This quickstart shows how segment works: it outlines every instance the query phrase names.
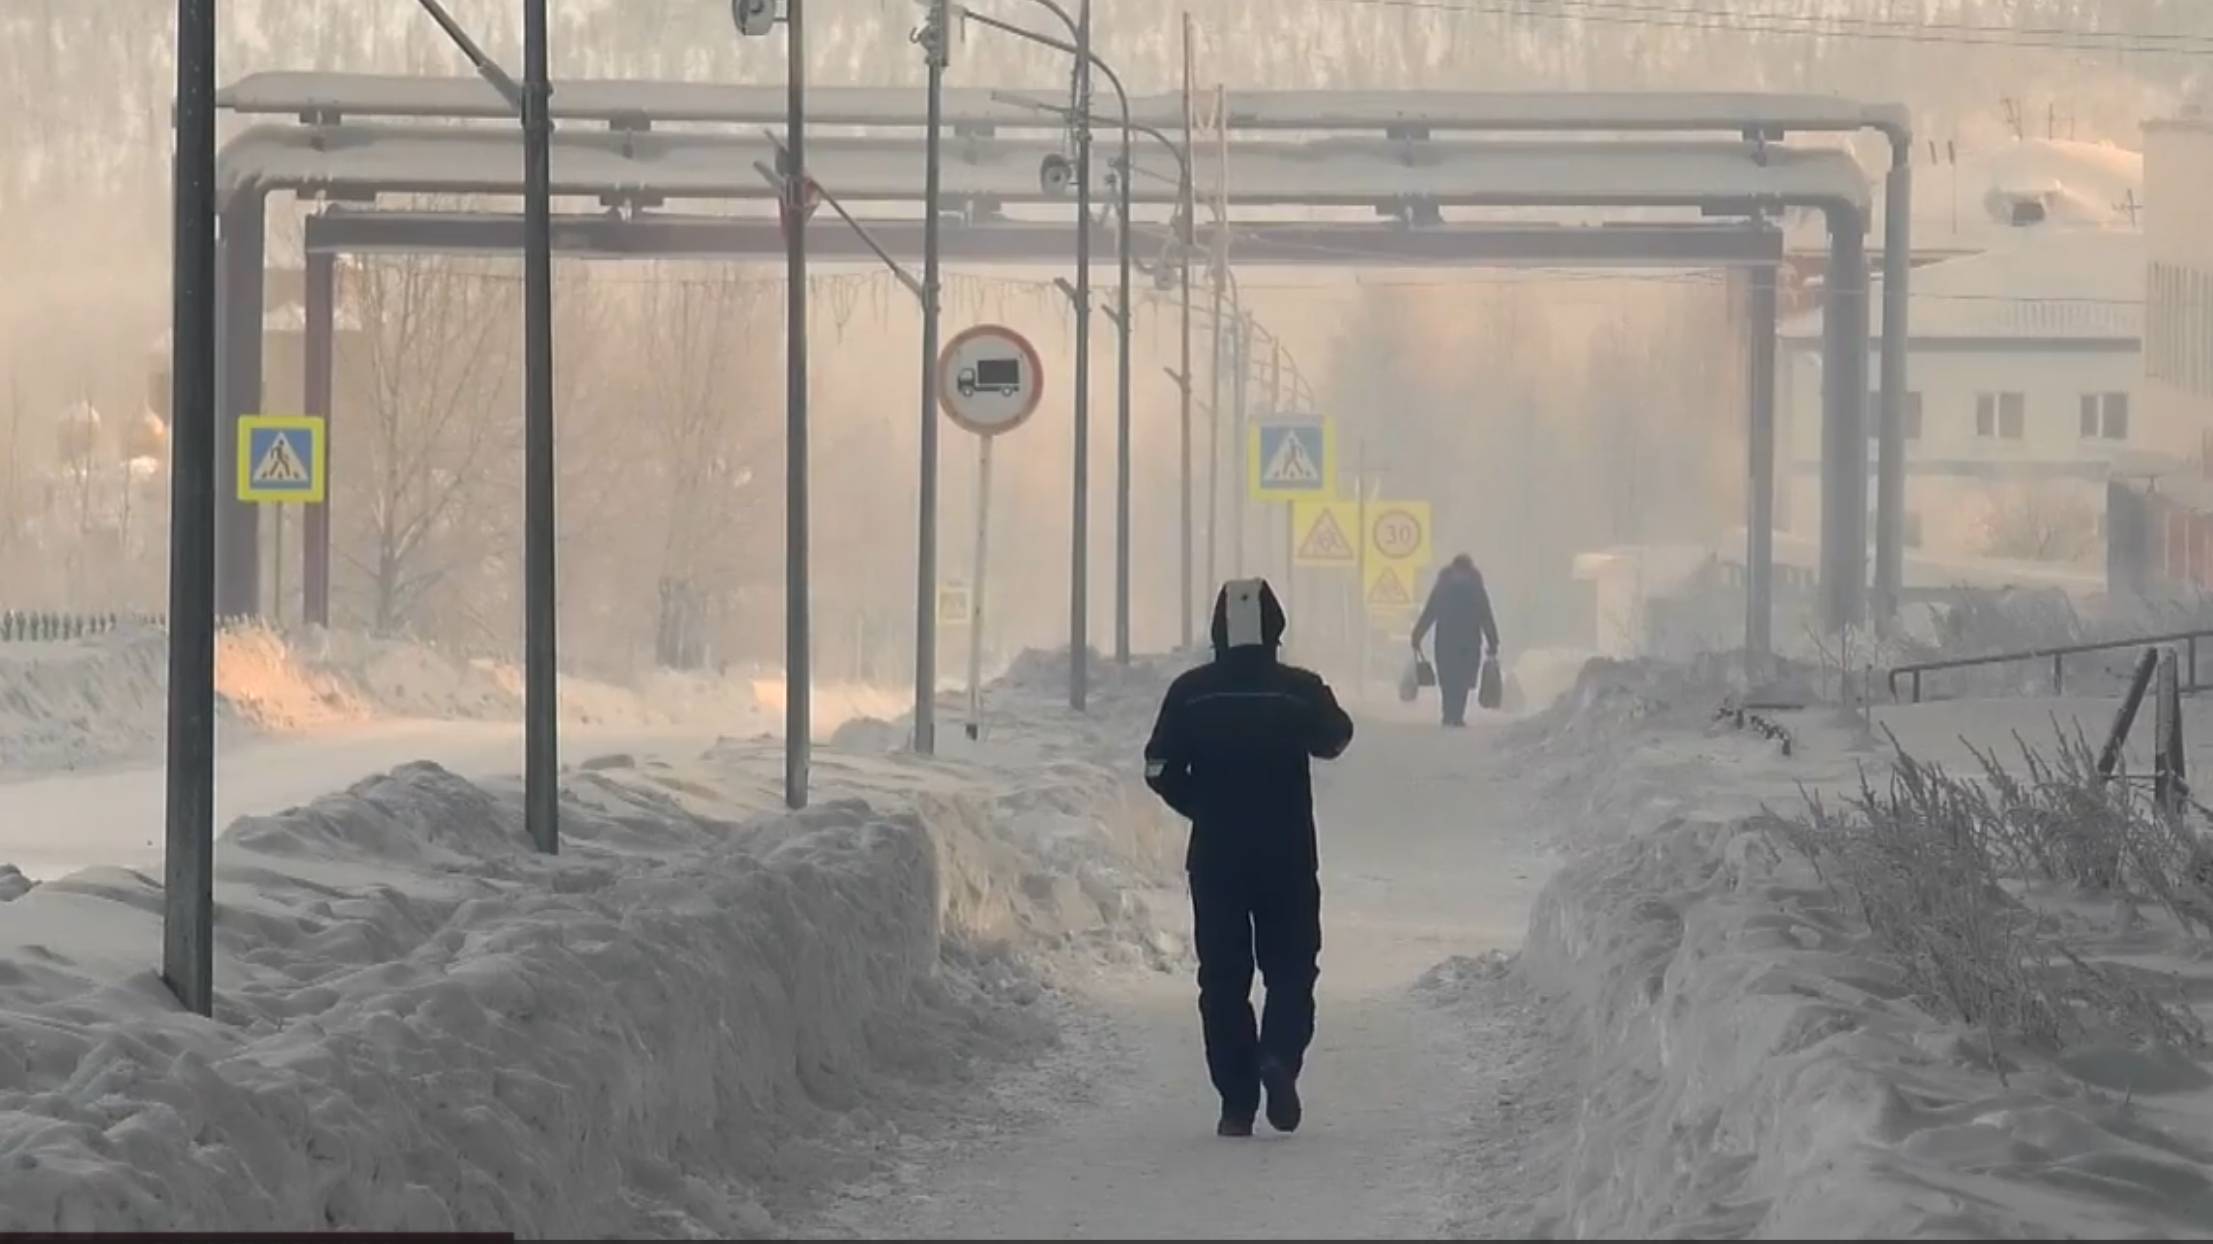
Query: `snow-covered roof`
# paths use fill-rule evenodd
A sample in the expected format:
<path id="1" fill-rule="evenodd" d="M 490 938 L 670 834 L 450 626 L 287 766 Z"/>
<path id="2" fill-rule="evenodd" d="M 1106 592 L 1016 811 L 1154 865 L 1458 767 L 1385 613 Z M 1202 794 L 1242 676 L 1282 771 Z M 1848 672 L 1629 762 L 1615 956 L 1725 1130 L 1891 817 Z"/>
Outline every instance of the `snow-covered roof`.
<path id="1" fill-rule="evenodd" d="M 1917 248 L 2001 246 L 2009 238 L 2038 232 L 2087 228 L 2132 229 L 2144 204 L 2143 154 L 2108 143 L 2053 139 L 2025 139 L 1994 148 L 1961 150 L 1954 155 L 1944 144 L 1924 142 L 1917 148 L 1914 172 L 1914 241 Z M 2038 223 L 2017 223 L 2017 206 L 2033 202 Z M 1874 223 L 1880 228 L 1883 214 L 1878 212 Z"/>
<path id="2" fill-rule="evenodd" d="M 2087 230 L 2029 233 L 2003 248 L 1915 268 L 1910 279 L 1910 336 L 1912 341 L 2036 339 L 2140 341 L 2144 324 L 2145 256 L 2143 234 L 2137 230 Z M 1824 319 L 1818 309 L 1792 319 L 1782 327 L 1782 337 L 1794 341 L 1819 339 Z M 1882 281 L 1871 282 L 1870 317 L 1873 336 L 1879 339 L 1883 321 Z"/>

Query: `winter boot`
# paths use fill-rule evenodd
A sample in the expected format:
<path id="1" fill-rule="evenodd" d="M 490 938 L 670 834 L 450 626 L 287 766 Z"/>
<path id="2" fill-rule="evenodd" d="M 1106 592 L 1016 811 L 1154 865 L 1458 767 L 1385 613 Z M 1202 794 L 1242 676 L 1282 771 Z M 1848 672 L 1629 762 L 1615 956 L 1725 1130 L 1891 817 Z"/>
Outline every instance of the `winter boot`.
<path id="1" fill-rule="evenodd" d="M 1248 1138 L 1254 1135 L 1254 1120 L 1252 1116 L 1224 1112 L 1220 1118 L 1217 1128 L 1217 1136 L 1227 1138 Z"/>
<path id="2" fill-rule="evenodd" d="M 1260 1075 L 1266 1094 L 1266 1115 L 1271 1126 L 1279 1132 L 1288 1133 L 1296 1131 L 1302 1120 L 1302 1106 L 1296 1087 L 1296 1073 L 1280 1061 L 1270 1059 L 1261 1061 Z"/>

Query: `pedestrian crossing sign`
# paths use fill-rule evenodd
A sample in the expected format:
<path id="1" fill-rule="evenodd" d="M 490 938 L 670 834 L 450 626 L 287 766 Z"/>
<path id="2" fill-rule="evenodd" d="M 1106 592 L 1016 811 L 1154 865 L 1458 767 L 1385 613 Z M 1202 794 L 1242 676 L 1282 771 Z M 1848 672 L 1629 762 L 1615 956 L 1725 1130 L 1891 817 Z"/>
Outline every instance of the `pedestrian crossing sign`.
<path id="1" fill-rule="evenodd" d="M 237 497 L 241 502 L 321 504 L 326 500 L 327 464 L 325 450 L 326 422 L 318 416 L 250 415 L 238 419 Z"/>
<path id="2" fill-rule="evenodd" d="M 1303 566 L 1348 568 L 1358 565 L 1359 557 L 1354 535 L 1359 526 L 1358 507 L 1349 501 L 1293 501 L 1293 537 L 1296 564 Z"/>
<path id="3" fill-rule="evenodd" d="M 1334 495 L 1335 458 L 1334 429 L 1330 421 L 1317 417 L 1252 424 L 1247 447 L 1249 492 L 1256 501 L 1287 501 L 1324 499 Z"/>
<path id="4" fill-rule="evenodd" d="M 1394 614 L 1412 611 L 1415 605 L 1413 590 L 1413 568 L 1401 563 L 1380 562 L 1371 565 L 1363 598 L 1371 614 Z"/>

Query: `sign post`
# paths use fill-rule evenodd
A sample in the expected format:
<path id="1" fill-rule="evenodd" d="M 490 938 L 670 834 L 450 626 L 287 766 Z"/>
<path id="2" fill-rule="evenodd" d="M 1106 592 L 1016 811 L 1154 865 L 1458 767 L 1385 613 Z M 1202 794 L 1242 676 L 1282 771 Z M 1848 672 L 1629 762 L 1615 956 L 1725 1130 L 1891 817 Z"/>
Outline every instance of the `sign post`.
<path id="1" fill-rule="evenodd" d="M 945 345 L 937 367 L 939 406 L 948 419 L 978 438 L 978 472 L 975 549 L 969 598 L 968 737 L 973 741 L 981 735 L 980 671 L 986 590 L 993 439 L 1024 424 L 1035 412 L 1043 393 L 1043 369 L 1037 350 L 1023 337 L 1009 328 L 982 324 L 958 334 Z M 930 710 L 926 697 L 917 704 L 918 738 L 923 714 Z"/>

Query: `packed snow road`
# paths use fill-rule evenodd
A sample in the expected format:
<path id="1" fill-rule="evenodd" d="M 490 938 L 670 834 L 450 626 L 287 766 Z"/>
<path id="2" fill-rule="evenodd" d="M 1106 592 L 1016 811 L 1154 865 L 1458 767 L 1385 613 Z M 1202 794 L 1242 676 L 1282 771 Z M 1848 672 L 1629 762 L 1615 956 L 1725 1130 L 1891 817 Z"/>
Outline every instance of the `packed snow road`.
<path id="1" fill-rule="evenodd" d="M 1524 1138 L 1497 1134 L 1495 1103 L 1530 1090 L 1522 1080 L 1540 1038 L 1532 1025 L 1478 1032 L 1415 989 L 1423 974 L 1446 959 L 1516 948 L 1549 865 L 1538 828 L 1518 813 L 1486 754 L 1491 732 L 1366 720 L 1348 756 L 1318 770 L 1325 927 L 1317 1036 L 1302 1085 L 1308 1119 L 1297 1135 L 1230 1142 L 1212 1135 L 1217 1108 L 1201 1059 L 1194 984 L 1187 973 L 1103 976 L 1087 992 L 1093 1015 L 1030 1090 L 1059 1096 L 1045 1123 L 945 1159 L 912 1162 L 888 1185 L 865 1190 L 821 1229 L 824 1234 L 988 1238 L 1328 1238 L 1487 1234 L 1483 1220 L 1503 1205 L 1526 1206 L 1529 1189 L 1494 1186 L 1515 1181 Z"/>

